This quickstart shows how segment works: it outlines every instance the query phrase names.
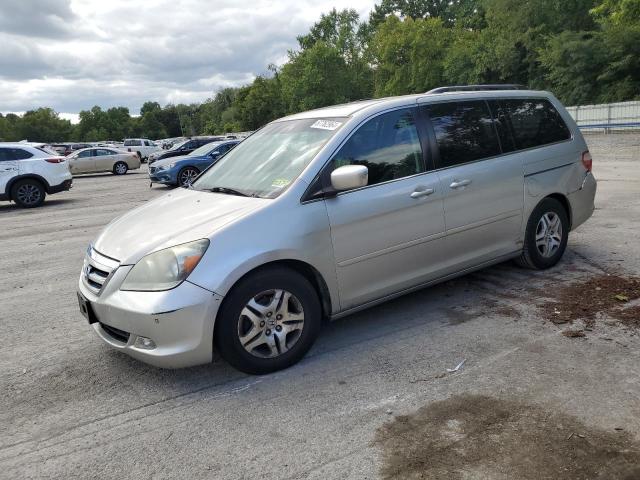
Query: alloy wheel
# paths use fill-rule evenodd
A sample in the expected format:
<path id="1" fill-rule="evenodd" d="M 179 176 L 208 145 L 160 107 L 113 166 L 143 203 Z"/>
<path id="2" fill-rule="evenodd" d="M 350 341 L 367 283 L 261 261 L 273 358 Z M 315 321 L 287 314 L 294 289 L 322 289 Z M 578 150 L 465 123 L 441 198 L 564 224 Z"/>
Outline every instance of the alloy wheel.
<path id="1" fill-rule="evenodd" d="M 554 212 L 548 212 L 542 215 L 537 225 L 535 239 L 537 251 L 545 258 L 551 257 L 557 252 L 561 245 L 563 232 L 562 229 L 562 222 L 559 216 Z"/>
<path id="2" fill-rule="evenodd" d="M 115 170 L 117 174 L 122 175 L 126 173 L 128 169 L 126 165 L 123 163 L 119 163 L 115 165 Z"/>
<path id="3" fill-rule="evenodd" d="M 198 176 L 199 172 L 192 168 L 185 168 L 180 174 L 180 185 L 184 187 L 190 186 L 197 176 Z"/>
<path id="4" fill-rule="evenodd" d="M 24 205 L 34 205 L 38 203 L 41 199 L 41 192 L 39 188 L 35 185 L 26 183 L 26 184 L 20 185 L 16 191 L 17 200 Z"/>
<path id="5" fill-rule="evenodd" d="M 272 358 L 280 356 L 292 348 L 300 338 L 304 325 L 304 311 L 301 303 L 298 298 L 288 291 L 280 289 L 276 289 L 261 292 L 246 303 L 240 314 L 238 321 L 238 337 L 244 349 L 252 355 L 262 358 Z"/>

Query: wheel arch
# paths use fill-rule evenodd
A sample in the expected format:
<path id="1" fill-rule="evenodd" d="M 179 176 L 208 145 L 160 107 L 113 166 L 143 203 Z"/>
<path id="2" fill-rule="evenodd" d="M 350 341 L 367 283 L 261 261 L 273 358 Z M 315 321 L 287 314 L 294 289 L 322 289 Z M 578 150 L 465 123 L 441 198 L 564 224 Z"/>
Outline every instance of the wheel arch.
<path id="1" fill-rule="evenodd" d="M 329 318 L 332 312 L 332 302 L 330 290 L 325 280 L 320 272 L 310 264 L 304 261 L 295 259 L 280 259 L 264 263 L 251 269 L 235 280 L 228 290 L 231 291 L 239 282 L 251 275 L 263 269 L 280 266 L 291 269 L 305 277 L 311 284 L 316 291 L 321 305 L 323 319 Z M 220 307 L 216 315 L 216 320 L 214 324 L 214 338 L 215 336 L 215 325 L 217 325 L 217 317 L 222 309 Z"/>
<path id="2" fill-rule="evenodd" d="M 558 201 L 564 208 L 567 213 L 567 215 L 569 222 L 569 230 L 571 230 L 573 222 L 572 217 L 572 209 L 569 200 L 566 195 L 559 193 L 553 193 L 548 195 L 540 200 L 538 204 L 547 198 L 552 198 Z"/>
<path id="3" fill-rule="evenodd" d="M 30 173 L 28 174 L 24 174 L 16 176 L 10 179 L 7 183 L 5 189 L 5 193 L 7 198 L 11 199 L 11 190 L 15 182 L 26 179 L 32 179 L 36 180 L 44 186 L 46 194 L 50 192 L 50 186 L 45 178 L 37 174 Z"/>

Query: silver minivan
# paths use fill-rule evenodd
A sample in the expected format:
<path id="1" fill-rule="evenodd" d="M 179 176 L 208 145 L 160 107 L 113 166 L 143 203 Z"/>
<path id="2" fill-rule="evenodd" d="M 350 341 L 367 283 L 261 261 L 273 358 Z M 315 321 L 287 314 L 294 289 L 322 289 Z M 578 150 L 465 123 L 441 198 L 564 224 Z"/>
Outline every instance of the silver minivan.
<path id="1" fill-rule="evenodd" d="M 79 307 L 102 341 L 138 359 L 162 367 L 182 367 L 211 362 L 215 350 L 234 367 L 258 375 L 287 367 L 303 358 L 318 335 L 323 318 L 335 319 L 420 288 L 512 258 L 528 268 L 545 269 L 557 264 L 565 249 L 569 231 L 583 223 L 593 212 L 596 187 L 587 146 L 574 121 L 553 94 L 537 91 L 478 88 L 473 91 L 449 91 L 363 101 L 300 113 L 274 121 L 253 134 L 205 172 L 187 189 L 178 189 L 133 210 L 110 223 L 88 249 L 78 287 Z"/>

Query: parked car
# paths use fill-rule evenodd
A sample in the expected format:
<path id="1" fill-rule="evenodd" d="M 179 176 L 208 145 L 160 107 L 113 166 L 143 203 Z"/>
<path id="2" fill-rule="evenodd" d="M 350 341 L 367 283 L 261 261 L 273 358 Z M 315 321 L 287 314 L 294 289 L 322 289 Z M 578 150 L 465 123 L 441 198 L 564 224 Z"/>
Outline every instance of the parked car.
<path id="1" fill-rule="evenodd" d="M 87 148 L 73 153 L 67 157 L 69 162 L 70 170 L 72 174 L 111 172 L 117 175 L 122 175 L 126 174 L 128 170 L 139 169 L 141 165 L 141 161 L 137 154 L 132 152 L 126 152 L 110 148 Z"/>
<path id="2" fill-rule="evenodd" d="M 596 189 L 591 157 L 579 128 L 558 100 L 551 93 L 526 90 L 497 90 L 476 86 L 476 91 L 431 93 L 363 101 L 304 112 L 274 121 L 253 134 L 198 177 L 190 188 L 174 190 L 133 210 L 108 225 L 89 248 L 78 284 L 80 307 L 99 337 L 112 347 L 148 363 L 165 367 L 179 367 L 210 362 L 215 348 L 233 367 L 259 375 L 289 366 L 301 359 L 317 337 L 323 318 L 338 318 L 406 293 L 512 258 L 528 268 L 545 269 L 554 266 L 564 254 L 569 232 L 592 216 Z"/>
<path id="3" fill-rule="evenodd" d="M 71 153 L 72 152 L 71 145 L 69 144 L 50 144 L 49 147 L 54 150 L 60 155 L 65 156 Z"/>
<path id="4" fill-rule="evenodd" d="M 92 147 L 92 145 L 88 143 L 72 143 L 74 144 L 70 144 L 70 148 L 71 152 L 73 152 L 81 149 L 88 148 Z"/>
<path id="5" fill-rule="evenodd" d="M 135 152 L 142 161 L 146 161 L 151 153 L 162 150 L 160 146 L 156 145 L 156 143 L 148 139 L 136 138 L 132 138 L 130 139 L 125 139 L 123 145 L 124 149 L 129 152 Z"/>
<path id="6" fill-rule="evenodd" d="M 161 150 L 150 155 L 148 159 L 149 166 L 150 165 L 159 160 L 179 156 L 188 155 L 198 148 L 209 143 L 216 141 L 224 140 L 224 137 L 195 137 L 176 144 L 168 150 Z"/>
<path id="7" fill-rule="evenodd" d="M 219 142 L 213 142 L 205 145 L 195 150 L 189 155 L 168 158 L 160 160 L 149 166 L 149 175 L 151 183 L 160 183 L 166 185 L 188 187 L 195 179 L 198 175 L 209 167 L 240 142 L 236 140 L 231 141 Z"/>
<path id="8" fill-rule="evenodd" d="M 38 207 L 43 203 L 47 194 L 53 194 L 68 190 L 72 187 L 72 178 L 66 158 L 42 148 L 23 143 L 0 143 L 0 200 L 10 200 L 15 202 L 18 206 L 26 208 Z"/>

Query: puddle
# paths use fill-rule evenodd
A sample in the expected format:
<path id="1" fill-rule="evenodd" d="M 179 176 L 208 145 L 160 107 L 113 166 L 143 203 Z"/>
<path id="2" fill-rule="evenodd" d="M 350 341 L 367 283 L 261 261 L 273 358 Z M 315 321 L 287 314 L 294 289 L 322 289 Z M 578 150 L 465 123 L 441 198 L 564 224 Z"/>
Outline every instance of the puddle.
<path id="1" fill-rule="evenodd" d="M 640 447 L 626 431 L 614 429 L 624 425 L 612 425 L 610 432 L 588 427 L 573 417 L 517 402 L 477 395 L 460 395 L 423 407 L 413 414 L 399 417 L 378 429 L 374 443 L 382 449 L 383 463 L 381 474 L 384 479 L 428 479 L 465 480 L 469 479 L 568 480 L 640 480 Z"/>

